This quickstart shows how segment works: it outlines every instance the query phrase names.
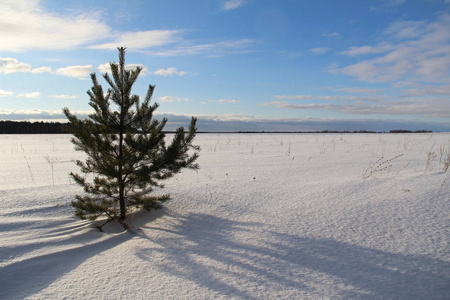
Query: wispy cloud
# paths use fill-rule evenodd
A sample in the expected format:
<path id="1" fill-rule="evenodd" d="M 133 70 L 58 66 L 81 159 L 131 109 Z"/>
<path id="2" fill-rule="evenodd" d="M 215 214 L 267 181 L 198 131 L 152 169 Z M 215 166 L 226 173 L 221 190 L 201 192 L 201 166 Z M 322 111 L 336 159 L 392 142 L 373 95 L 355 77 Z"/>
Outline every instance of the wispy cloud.
<path id="1" fill-rule="evenodd" d="M 427 21 L 397 21 L 389 26 L 385 31 L 386 34 L 391 35 L 397 38 L 402 39 L 411 39 L 418 38 L 427 32 Z"/>
<path id="2" fill-rule="evenodd" d="M 93 46 L 90 48 L 97 49 L 101 49 L 116 50 L 118 47 L 123 46 L 133 50 L 144 49 L 159 46 L 170 44 L 175 42 L 179 40 L 178 36 L 181 31 L 175 30 L 151 30 L 149 31 L 128 32 L 120 33 L 113 37 L 114 41 Z"/>
<path id="3" fill-rule="evenodd" d="M 357 101 L 374 102 L 378 102 L 386 98 L 382 96 L 380 96 L 364 97 L 351 95 L 343 96 L 322 96 L 302 95 L 276 95 L 272 98 L 279 100 L 309 100 L 332 101 Z"/>
<path id="4" fill-rule="evenodd" d="M 157 71 L 153 72 L 156 75 L 164 76 L 177 75 L 181 76 L 183 75 L 187 75 L 188 73 L 184 71 L 179 71 L 175 68 L 173 67 L 169 67 L 171 68 L 163 69 L 158 69 Z"/>
<path id="5" fill-rule="evenodd" d="M 21 0 L 20 4 L 16 1 L 0 1 L 0 8 L 2 19 L 2 26 L 0 26 L 0 35 L 2 39 L 0 46 L 0 51 L 6 51 L 19 52 L 36 49 L 40 50 L 71 49 L 79 47 L 89 47 L 95 49 L 103 49 L 114 50 L 121 45 L 134 50 L 142 49 L 169 44 L 178 41 L 179 30 L 159 30 L 124 32 L 114 32 L 107 24 L 100 21 L 100 12 L 92 11 L 81 14 L 65 14 L 55 15 L 39 5 L 39 0 Z"/>
<path id="6" fill-rule="evenodd" d="M 301 56 L 304 54 L 300 51 L 291 51 L 283 50 L 279 52 L 282 56 L 289 58 L 296 58 Z"/>
<path id="7" fill-rule="evenodd" d="M 257 41 L 250 39 L 242 39 L 238 40 L 232 40 L 224 41 L 213 43 L 202 44 L 187 46 L 178 46 L 171 49 L 164 50 L 152 52 L 149 52 L 149 54 L 160 56 L 178 56 L 199 55 L 203 55 L 213 57 L 218 57 L 228 55 L 248 53 L 254 52 L 255 51 L 249 48 L 254 45 Z"/>
<path id="8" fill-rule="evenodd" d="M 33 92 L 31 93 L 26 93 L 17 95 L 16 97 L 21 98 L 38 98 L 42 95 L 41 94 L 40 92 Z"/>
<path id="9" fill-rule="evenodd" d="M 228 10 L 232 10 L 237 8 L 243 5 L 245 1 L 243 0 L 226 0 L 222 5 L 222 9 L 227 11 Z"/>
<path id="10" fill-rule="evenodd" d="M 276 95 L 272 98 L 280 100 L 288 100 L 286 99 L 295 100 L 301 100 L 310 99 L 314 99 L 314 96 L 310 95 Z"/>
<path id="11" fill-rule="evenodd" d="M 327 53 L 330 49 L 325 47 L 320 47 L 318 48 L 314 48 L 310 50 L 312 53 L 316 55 L 323 54 Z"/>
<path id="12" fill-rule="evenodd" d="M 395 6 L 404 4 L 407 1 L 405 0 L 380 0 L 382 3 L 388 6 Z"/>
<path id="13" fill-rule="evenodd" d="M 399 83 L 393 86 L 398 87 L 405 87 L 407 86 L 411 88 L 409 88 L 401 90 L 402 93 L 411 96 L 450 96 L 450 85 L 441 85 L 437 86 L 433 85 L 426 85 L 415 83 Z"/>
<path id="14" fill-rule="evenodd" d="M 450 15 L 441 15 L 436 21 L 432 22 L 413 21 L 415 22 L 405 21 L 393 23 L 386 31 L 387 38 L 392 40 L 388 42 L 386 41 L 374 46 L 352 47 L 341 53 L 352 56 L 359 55 L 369 55 L 372 57 L 347 66 L 330 71 L 357 77 L 359 80 L 373 83 L 378 82 L 391 82 L 397 80 L 408 80 L 412 79 L 432 83 L 445 83 L 450 82 Z"/>
<path id="15" fill-rule="evenodd" d="M 439 123 L 418 121 L 367 118 L 362 117 L 358 118 L 340 118 L 342 119 L 326 118 L 296 117 L 291 118 L 281 117 L 267 117 L 239 114 L 226 114 L 224 115 L 198 115 L 199 119 L 197 124 L 200 131 L 317 131 L 330 130 L 353 131 L 364 130 L 387 131 L 394 129 L 398 129 L 421 130 L 426 129 L 440 131 L 450 131 L 450 122 Z M 178 126 L 189 123 L 190 115 L 170 114 L 164 113 L 159 116 L 168 118 L 169 122 Z"/>
<path id="16" fill-rule="evenodd" d="M 329 32 L 327 31 L 323 33 L 322 36 L 327 37 L 336 37 L 340 36 L 340 33 L 336 32 Z"/>
<path id="17" fill-rule="evenodd" d="M 307 103 L 303 104 L 293 103 L 286 101 L 274 101 L 267 103 L 262 103 L 261 106 L 273 106 L 278 108 L 302 110 L 320 110 L 333 111 L 346 114 L 361 115 L 372 115 L 376 114 L 385 115 L 413 115 L 429 117 L 441 117 L 443 118 L 450 117 L 450 102 L 434 98 L 426 99 L 418 99 L 412 98 L 392 101 L 382 100 L 371 101 L 370 99 L 359 99 L 347 97 L 346 100 L 352 100 L 348 103 Z"/>
<path id="18" fill-rule="evenodd" d="M 350 55 L 350 56 L 361 55 L 374 54 L 385 53 L 391 50 L 393 50 L 394 46 L 387 42 L 382 42 L 381 44 L 374 46 L 351 47 L 347 50 L 341 52 L 341 54 Z"/>
<path id="19" fill-rule="evenodd" d="M 351 93 L 366 94 L 377 94 L 381 93 L 381 91 L 380 89 L 366 88 L 348 87 L 346 88 L 338 88 L 337 90 L 339 91 Z"/>
<path id="20" fill-rule="evenodd" d="M 238 104 L 239 102 L 238 100 L 232 99 L 233 100 L 229 99 L 220 99 L 216 101 L 221 104 Z"/>
<path id="21" fill-rule="evenodd" d="M 372 1 L 371 4 L 373 5 L 370 9 L 370 10 L 375 11 L 385 11 L 390 10 L 395 6 L 399 6 L 407 2 L 405 1 L 407 0 L 379 0 L 375 1 Z"/>
<path id="22" fill-rule="evenodd" d="M 201 44 L 187 41 L 180 36 L 186 30 L 163 30 L 129 31 L 125 32 L 112 30 L 109 25 L 101 21 L 101 14 L 97 11 L 89 11 L 82 14 L 70 13 L 57 15 L 47 11 L 43 6 L 39 5 L 40 0 L 23 0 L 19 1 L 0 1 L 0 11 L 2 15 L 0 30 L 1 41 L 0 46 L 0 51 L 19 52 L 34 50 L 47 50 L 74 49 L 82 47 L 94 49 L 116 50 L 120 45 L 132 50 L 144 51 L 148 53 L 161 56 L 201 55 L 214 56 L 221 56 L 233 54 L 254 52 L 249 47 L 254 44 L 254 40 L 246 39 Z M 231 0 L 223 3 L 222 9 L 231 10 L 246 4 L 245 0 Z M 151 47 L 158 49 L 150 51 Z M 38 69 L 34 72 L 44 71 Z M 168 44 L 172 47 L 167 48 Z"/>
<path id="23" fill-rule="evenodd" d="M 72 95 L 53 95 L 50 97 L 60 99 L 74 99 L 78 98 L 78 96 Z"/>

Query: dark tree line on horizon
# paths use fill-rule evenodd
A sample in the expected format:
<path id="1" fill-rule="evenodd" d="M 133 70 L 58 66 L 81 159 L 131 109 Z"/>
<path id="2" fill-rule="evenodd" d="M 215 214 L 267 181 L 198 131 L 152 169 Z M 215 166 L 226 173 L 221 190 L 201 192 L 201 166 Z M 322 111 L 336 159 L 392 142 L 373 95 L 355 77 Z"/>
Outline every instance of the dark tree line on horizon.
<path id="1" fill-rule="evenodd" d="M 7 120 L 5 121 L 0 121 L 0 134 L 57 134 L 68 133 L 67 128 L 66 129 L 68 123 L 50 122 L 44 122 L 14 121 Z"/>
<path id="2" fill-rule="evenodd" d="M 68 127 L 70 123 L 49 122 L 45 122 L 13 121 L 7 120 L 5 121 L 0 121 L 0 134 L 58 134 L 71 133 Z M 221 133 L 379 133 L 381 132 L 361 130 L 357 131 L 341 131 L 325 130 L 323 131 L 308 132 L 302 131 L 279 131 L 275 132 L 265 131 L 245 131 L 225 132 Z M 416 131 L 406 130 L 390 130 L 389 133 L 424 133 L 431 132 L 433 131 L 423 130 Z M 220 133 L 218 132 L 198 131 L 197 133 Z M 164 132 L 169 133 L 170 131 Z"/>

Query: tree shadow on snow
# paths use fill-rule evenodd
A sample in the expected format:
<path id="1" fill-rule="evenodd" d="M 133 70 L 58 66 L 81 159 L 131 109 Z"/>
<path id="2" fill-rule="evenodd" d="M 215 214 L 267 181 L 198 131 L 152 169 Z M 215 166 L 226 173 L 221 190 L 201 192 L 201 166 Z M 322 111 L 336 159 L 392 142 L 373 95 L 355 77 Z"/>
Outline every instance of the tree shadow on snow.
<path id="1" fill-rule="evenodd" d="M 251 299 L 258 299 L 267 294 L 285 298 L 297 298 L 301 296 L 325 298 L 332 296 L 344 299 L 447 299 L 450 294 L 450 264 L 444 261 L 427 257 L 391 253 L 326 239 L 303 237 L 272 231 L 265 224 L 233 221 L 206 214 L 190 214 L 171 230 L 144 226 L 142 233 L 146 239 L 145 230 L 162 230 L 166 232 L 150 239 L 162 247 L 137 250 L 136 254 L 140 259 L 149 260 L 155 252 L 160 252 L 166 258 L 157 264 L 160 270 L 207 288 L 214 294 Z M 326 293 L 333 291 L 333 296 Z"/>
<path id="2" fill-rule="evenodd" d="M 101 233 L 91 222 L 78 220 L 74 217 L 68 217 L 56 220 L 28 221 L 21 221 L 9 227 L 9 231 L 17 233 L 17 243 L 0 248 L 0 263 L 5 264 L 0 269 L 0 299 L 21 299 L 32 295 L 44 289 L 64 275 L 75 269 L 84 262 L 90 258 L 115 247 L 133 238 L 132 232 L 126 231 L 118 224 L 109 224 L 104 228 L 107 233 Z M 160 217 L 164 212 L 157 213 L 137 212 L 129 215 L 129 221 L 134 228 Z M 31 242 L 26 241 L 27 237 L 26 232 L 33 232 Z M 1 230 L 6 231 L 6 227 Z"/>

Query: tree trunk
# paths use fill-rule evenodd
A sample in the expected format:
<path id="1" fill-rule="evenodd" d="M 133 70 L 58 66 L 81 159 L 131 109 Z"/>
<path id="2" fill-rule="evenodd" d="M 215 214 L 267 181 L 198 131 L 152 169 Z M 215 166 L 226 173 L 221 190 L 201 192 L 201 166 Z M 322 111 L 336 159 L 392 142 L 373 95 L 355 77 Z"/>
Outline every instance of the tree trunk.
<path id="1" fill-rule="evenodd" d="M 120 220 L 124 220 L 126 216 L 126 210 L 124 194 L 125 185 L 124 181 L 123 172 L 123 123 L 123 112 L 121 115 L 121 121 L 119 133 L 119 177 L 120 175 L 119 182 L 119 194 L 120 216 Z M 121 109 L 123 110 L 123 106 Z"/>
<path id="2" fill-rule="evenodd" d="M 126 209 L 124 195 L 124 186 L 123 182 L 120 182 L 119 192 L 119 196 L 120 212 L 120 219 L 123 220 L 125 219 L 126 213 Z"/>

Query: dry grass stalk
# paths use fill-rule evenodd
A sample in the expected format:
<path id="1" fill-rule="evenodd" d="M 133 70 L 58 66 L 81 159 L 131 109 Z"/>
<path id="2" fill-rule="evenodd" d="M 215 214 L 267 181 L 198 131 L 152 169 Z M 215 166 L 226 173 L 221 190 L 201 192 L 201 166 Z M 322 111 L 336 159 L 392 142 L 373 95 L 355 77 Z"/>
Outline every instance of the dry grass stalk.
<path id="1" fill-rule="evenodd" d="M 404 155 L 405 154 L 400 154 L 390 159 L 385 159 L 384 156 L 383 156 L 373 163 L 370 163 L 368 167 L 364 170 L 363 174 L 363 178 L 364 180 L 369 178 L 377 174 L 391 169 L 393 165 L 391 162 L 400 157 Z"/>

